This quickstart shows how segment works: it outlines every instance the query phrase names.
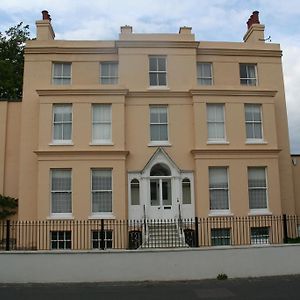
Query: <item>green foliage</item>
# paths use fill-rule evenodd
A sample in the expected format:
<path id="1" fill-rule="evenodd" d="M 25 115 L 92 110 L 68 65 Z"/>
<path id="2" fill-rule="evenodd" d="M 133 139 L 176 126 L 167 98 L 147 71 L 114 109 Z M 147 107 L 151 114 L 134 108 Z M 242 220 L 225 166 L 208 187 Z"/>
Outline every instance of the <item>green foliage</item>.
<path id="1" fill-rule="evenodd" d="M 5 33 L 0 32 L 0 99 L 11 100 L 17 100 L 22 98 L 23 73 L 24 67 L 24 53 L 25 41 L 29 39 L 29 26 L 25 24 L 24 26 L 22 22 L 17 25 L 8 29 Z"/>
<path id="2" fill-rule="evenodd" d="M 227 274 L 223 273 L 221 273 L 217 275 L 217 279 L 220 280 L 227 280 L 228 278 Z"/>
<path id="3" fill-rule="evenodd" d="M 8 217 L 15 214 L 16 213 L 16 209 L 18 206 L 18 199 L 17 199 L 7 196 L 0 195 L 0 220 Z"/>

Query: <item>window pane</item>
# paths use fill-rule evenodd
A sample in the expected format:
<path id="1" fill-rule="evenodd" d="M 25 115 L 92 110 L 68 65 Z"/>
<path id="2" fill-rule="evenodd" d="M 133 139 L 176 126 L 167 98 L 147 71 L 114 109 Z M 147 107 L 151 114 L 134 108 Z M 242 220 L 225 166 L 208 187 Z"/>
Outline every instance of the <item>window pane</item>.
<path id="1" fill-rule="evenodd" d="M 112 212 L 112 192 L 106 191 L 108 192 L 93 192 L 92 206 L 92 210 L 94 213 L 99 212 Z"/>
<path id="2" fill-rule="evenodd" d="M 186 178 L 184 180 L 183 178 L 182 185 L 182 203 L 185 204 L 191 204 L 191 193 L 190 180 Z"/>
<path id="3" fill-rule="evenodd" d="M 67 192 L 52 192 L 52 213 L 70 213 L 72 212 L 71 203 L 71 193 Z"/>
<path id="4" fill-rule="evenodd" d="M 109 75 L 109 64 L 105 63 L 101 63 L 101 76 L 104 77 L 108 77 Z"/>
<path id="5" fill-rule="evenodd" d="M 157 85 L 161 86 L 165 86 L 166 84 L 166 73 L 158 73 L 158 78 L 159 84 Z"/>
<path id="6" fill-rule="evenodd" d="M 228 193 L 227 189 L 225 190 L 221 189 L 217 189 L 215 190 L 211 190 L 210 193 L 210 209 L 213 210 L 225 209 L 229 209 L 228 198 Z"/>
<path id="7" fill-rule="evenodd" d="M 228 188 L 227 169 L 228 168 L 211 168 L 210 167 L 209 172 L 210 188 Z"/>
<path id="8" fill-rule="evenodd" d="M 230 229 L 228 228 L 221 228 L 219 229 L 211 229 L 211 242 L 212 246 L 230 245 L 231 241 L 229 240 L 231 239 L 230 234 Z"/>
<path id="9" fill-rule="evenodd" d="M 150 71 L 156 71 L 158 70 L 157 63 L 157 58 L 153 57 L 150 57 L 149 60 L 149 65 Z"/>
<path id="10" fill-rule="evenodd" d="M 247 72 L 246 65 L 244 64 L 240 64 L 240 78 L 247 78 Z"/>
<path id="11" fill-rule="evenodd" d="M 171 188 L 171 180 L 167 179 L 162 181 L 162 195 L 163 205 L 172 205 L 172 201 Z"/>
<path id="12" fill-rule="evenodd" d="M 63 130 L 62 132 L 63 125 L 61 124 L 54 124 L 54 140 L 62 140 L 63 138 Z"/>
<path id="13" fill-rule="evenodd" d="M 53 73 L 54 77 L 61 77 L 62 73 L 62 64 L 60 64 L 54 63 L 53 66 Z"/>
<path id="14" fill-rule="evenodd" d="M 94 105 L 93 106 L 93 121 L 96 122 L 111 122 L 111 105 L 109 104 L 96 104 Z"/>
<path id="15" fill-rule="evenodd" d="M 158 84 L 158 78 L 157 73 L 151 73 L 149 74 L 150 78 L 150 85 L 153 86 L 157 86 Z"/>
<path id="16" fill-rule="evenodd" d="M 161 57 L 162 58 L 158 58 L 158 70 L 161 71 L 166 71 L 166 59 Z"/>
<path id="17" fill-rule="evenodd" d="M 159 140 L 162 141 L 168 141 L 168 129 L 167 125 L 159 125 L 160 127 L 160 133 Z"/>
<path id="18" fill-rule="evenodd" d="M 71 191 L 71 171 L 69 170 L 52 170 L 52 191 L 62 191 L 60 190 L 67 191 Z"/>
<path id="19" fill-rule="evenodd" d="M 111 170 L 93 170 L 92 173 L 92 190 L 112 190 L 112 174 Z"/>
<path id="20" fill-rule="evenodd" d="M 140 198 L 139 194 L 140 190 L 139 192 L 139 181 L 135 179 L 131 181 L 131 205 L 139 205 L 139 196 Z"/>
<path id="21" fill-rule="evenodd" d="M 62 69 L 63 72 L 62 73 L 63 77 L 70 77 L 71 75 L 71 64 L 65 63 L 64 62 Z"/>
<path id="22" fill-rule="evenodd" d="M 249 187 L 266 187 L 266 183 L 265 168 L 249 168 L 248 171 L 248 183 Z"/>
<path id="23" fill-rule="evenodd" d="M 63 140 L 71 140 L 71 134 L 72 128 L 72 124 L 68 123 L 70 124 L 65 124 L 63 127 Z"/>
<path id="24" fill-rule="evenodd" d="M 150 180 L 150 190 L 151 202 L 151 206 L 158 206 L 159 204 L 159 181 L 157 180 Z"/>

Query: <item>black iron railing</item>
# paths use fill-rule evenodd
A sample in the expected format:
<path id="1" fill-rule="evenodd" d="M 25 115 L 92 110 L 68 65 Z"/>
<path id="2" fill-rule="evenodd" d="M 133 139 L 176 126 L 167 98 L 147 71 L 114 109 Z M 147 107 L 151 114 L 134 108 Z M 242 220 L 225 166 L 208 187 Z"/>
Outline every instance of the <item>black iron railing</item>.
<path id="1" fill-rule="evenodd" d="M 0 251 L 21 250 L 90 250 L 123 249 L 166 248 L 191 247 L 231 246 L 264 244 L 264 245 L 300 242 L 300 216 L 256 216 L 234 217 L 209 217 L 205 218 L 157 220 L 82 220 L 56 220 L 34 221 L 0 221 Z"/>

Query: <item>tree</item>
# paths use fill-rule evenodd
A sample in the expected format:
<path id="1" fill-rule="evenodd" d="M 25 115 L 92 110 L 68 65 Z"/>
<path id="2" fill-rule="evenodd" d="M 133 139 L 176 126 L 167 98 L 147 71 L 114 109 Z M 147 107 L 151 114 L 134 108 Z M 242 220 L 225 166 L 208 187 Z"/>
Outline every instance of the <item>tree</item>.
<path id="1" fill-rule="evenodd" d="M 0 220 L 8 217 L 15 214 L 16 213 L 16 209 L 18 205 L 18 199 L 13 198 L 11 197 L 0 195 Z"/>
<path id="2" fill-rule="evenodd" d="M 8 29 L 4 34 L 0 31 L 0 99 L 11 100 L 17 100 L 22 98 L 23 73 L 24 67 L 24 53 L 25 41 L 29 39 L 30 32 L 29 31 L 29 26 L 25 24 L 24 26 L 22 22 L 17 25 Z"/>

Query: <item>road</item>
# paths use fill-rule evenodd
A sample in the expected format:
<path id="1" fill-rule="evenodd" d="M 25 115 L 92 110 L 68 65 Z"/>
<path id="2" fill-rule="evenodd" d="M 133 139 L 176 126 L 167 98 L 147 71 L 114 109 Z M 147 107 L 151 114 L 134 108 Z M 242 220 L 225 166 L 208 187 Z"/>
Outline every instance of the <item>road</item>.
<path id="1" fill-rule="evenodd" d="M 131 283 L 83 283 L 61 284 L 0 284 L 0 299 L 29 300 L 83 300 L 95 299 L 124 300 L 157 300 L 180 300 L 184 299 L 193 300 L 201 300 L 206 299 L 210 300 L 231 299 L 247 300 L 250 299 L 261 299 L 268 300 L 275 299 L 300 300 L 300 275 L 295 276 L 271 277 L 261 278 L 216 280 L 210 280 L 179 282 L 153 282 Z"/>

